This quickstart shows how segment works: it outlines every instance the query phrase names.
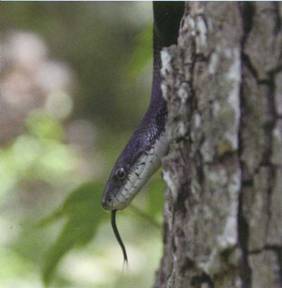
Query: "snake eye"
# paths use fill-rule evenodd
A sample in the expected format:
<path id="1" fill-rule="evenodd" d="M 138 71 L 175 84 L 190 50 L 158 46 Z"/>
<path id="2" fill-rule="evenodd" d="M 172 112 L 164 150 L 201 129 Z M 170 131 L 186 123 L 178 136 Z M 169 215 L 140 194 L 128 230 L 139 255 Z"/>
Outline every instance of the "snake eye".
<path id="1" fill-rule="evenodd" d="M 116 173 L 116 175 L 119 180 L 123 180 L 125 177 L 125 172 L 124 168 L 119 168 Z"/>

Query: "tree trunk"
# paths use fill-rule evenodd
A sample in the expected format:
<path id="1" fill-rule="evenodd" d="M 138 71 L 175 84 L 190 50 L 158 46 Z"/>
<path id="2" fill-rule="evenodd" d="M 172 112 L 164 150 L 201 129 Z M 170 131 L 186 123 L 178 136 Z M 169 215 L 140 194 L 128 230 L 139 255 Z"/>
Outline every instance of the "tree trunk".
<path id="1" fill-rule="evenodd" d="M 261 288 L 282 287 L 282 86 L 282 33 L 281 29 L 282 3 L 206 3 L 188 2 L 186 6 L 177 46 L 173 46 L 162 51 L 162 73 L 164 80 L 162 84 L 163 93 L 168 103 L 168 132 L 171 142 L 169 155 L 163 160 L 164 178 L 168 186 L 164 214 L 164 253 L 154 287 L 178 288 L 201 287 L 230 288 L 228 287 Z"/>

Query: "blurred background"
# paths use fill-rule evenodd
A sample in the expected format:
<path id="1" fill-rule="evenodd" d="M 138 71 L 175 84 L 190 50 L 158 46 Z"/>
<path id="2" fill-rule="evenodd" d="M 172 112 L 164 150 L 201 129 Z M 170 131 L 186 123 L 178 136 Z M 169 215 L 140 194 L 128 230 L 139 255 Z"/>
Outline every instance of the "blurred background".
<path id="1" fill-rule="evenodd" d="M 152 21 L 151 4 L 142 2 L 120 3 L 83 2 L 79 3 L 1 3 L 0 32 L 0 269 L 0 288 L 61 287 L 97 288 L 110 287 L 151 287 L 162 251 L 161 236 L 163 193 L 164 187 L 159 174 L 154 177 L 129 208 L 118 214 L 118 226 L 129 254 L 129 267 L 124 270 L 121 252 L 110 227 L 109 214 L 100 207 L 101 193 L 114 162 L 147 107 L 150 93 L 152 57 L 151 53 Z"/>

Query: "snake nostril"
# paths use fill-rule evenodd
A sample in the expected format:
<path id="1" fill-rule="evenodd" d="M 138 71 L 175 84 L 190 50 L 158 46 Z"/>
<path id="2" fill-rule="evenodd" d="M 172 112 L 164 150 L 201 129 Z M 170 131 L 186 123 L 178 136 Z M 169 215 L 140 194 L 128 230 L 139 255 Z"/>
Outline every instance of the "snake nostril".
<path id="1" fill-rule="evenodd" d="M 112 200 L 112 197 L 104 197 L 102 200 L 102 205 L 105 209 L 109 208 L 110 205 Z"/>

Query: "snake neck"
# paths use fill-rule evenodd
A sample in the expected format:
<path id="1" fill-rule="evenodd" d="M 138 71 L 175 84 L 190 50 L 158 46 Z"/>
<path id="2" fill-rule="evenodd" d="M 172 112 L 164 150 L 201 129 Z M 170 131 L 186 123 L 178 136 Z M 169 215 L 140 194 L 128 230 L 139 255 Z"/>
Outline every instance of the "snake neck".
<path id="1" fill-rule="evenodd" d="M 168 148 L 168 143 L 165 130 L 167 115 L 167 109 L 165 100 L 162 95 L 161 86 L 161 76 L 160 71 L 161 65 L 160 54 L 161 48 L 176 44 L 177 40 L 180 20 L 183 14 L 184 6 L 184 2 L 153 2 L 154 21 L 153 40 L 153 74 L 150 104 L 140 123 L 134 132 L 129 141 L 117 160 L 112 170 L 103 195 L 102 204 L 105 209 L 111 210 L 122 209 L 126 207 L 151 176 L 160 166 L 161 160 Z"/>

